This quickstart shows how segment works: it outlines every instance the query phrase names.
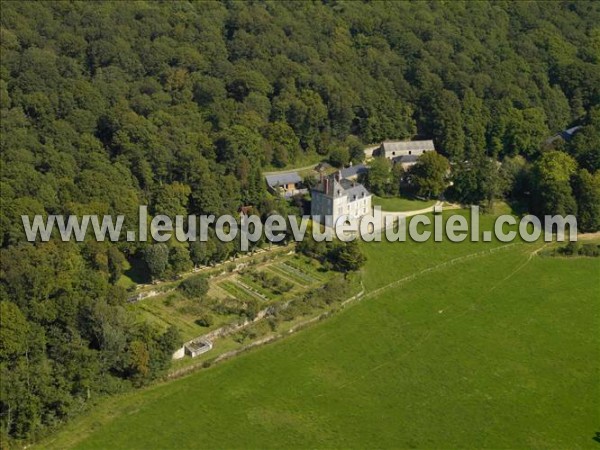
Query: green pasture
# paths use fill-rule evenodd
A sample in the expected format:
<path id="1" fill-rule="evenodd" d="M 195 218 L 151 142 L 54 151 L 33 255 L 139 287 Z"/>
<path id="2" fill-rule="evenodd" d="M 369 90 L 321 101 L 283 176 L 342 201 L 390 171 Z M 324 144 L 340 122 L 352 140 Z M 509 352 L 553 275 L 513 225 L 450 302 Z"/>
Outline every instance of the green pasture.
<path id="1" fill-rule="evenodd" d="M 398 197 L 383 197 L 373 196 L 372 201 L 373 206 L 381 206 L 383 211 L 396 211 L 403 212 L 424 209 L 432 206 L 437 202 L 434 200 L 421 200 Z"/>
<path id="2" fill-rule="evenodd" d="M 362 275 L 367 294 L 364 299 L 306 330 L 223 363 L 175 381 L 106 400 L 86 416 L 76 420 L 40 448 L 118 449 L 175 448 L 533 448 L 554 449 L 595 448 L 594 435 L 600 431 L 599 409 L 600 401 L 600 258 L 551 258 L 538 254 L 544 243 L 378 243 L 362 244 L 368 259 Z M 482 226 L 489 226 L 493 218 L 485 217 Z"/>

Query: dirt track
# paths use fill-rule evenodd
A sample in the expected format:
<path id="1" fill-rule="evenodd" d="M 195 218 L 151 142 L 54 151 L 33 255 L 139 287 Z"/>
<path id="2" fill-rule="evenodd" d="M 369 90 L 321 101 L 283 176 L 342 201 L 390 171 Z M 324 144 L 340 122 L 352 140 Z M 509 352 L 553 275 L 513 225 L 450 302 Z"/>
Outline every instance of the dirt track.
<path id="1" fill-rule="evenodd" d="M 597 232 L 593 233 L 588 233 L 578 234 L 577 239 L 580 240 L 591 240 L 600 239 L 600 232 Z"/>

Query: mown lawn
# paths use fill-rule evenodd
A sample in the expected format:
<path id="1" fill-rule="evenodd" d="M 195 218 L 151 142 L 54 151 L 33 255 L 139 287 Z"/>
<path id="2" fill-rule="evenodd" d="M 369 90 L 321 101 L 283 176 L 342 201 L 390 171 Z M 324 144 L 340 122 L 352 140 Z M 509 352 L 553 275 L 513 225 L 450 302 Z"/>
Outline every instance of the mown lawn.
<path id="1" fill-rule="evenodd" d="M 585 448 L 597 445 L 592 439 L 600 429 L 600 334 L 600 258 L 552 258 L 532 254 L 541 244 L 518 244 L 493 252 L 488 250 L 505 244 L 364 243 L 369 260 L 363 274 L 368 292 L 413 273 L 421 273 L 411 280 L 362 300 L 329 319 L 295 335 L 183 379 L 105 401 L 90 414 L 70 424 L 64 431 L 39 448 L 123 449 L 168 448 Z M 482 255 L 423 272 L 428 268 L 475 252 Z"/>
<path id="2" fill-rule="evenodd" d="M 373 196 L 372 201 L 373 206 L 381 206 L 383 211 L 398 211 L 403 212 L 423 209 L 434 205 L 437 201 L 431 200 L 426 201 L 420 200 L 397 197 L 384 197 Z"/>

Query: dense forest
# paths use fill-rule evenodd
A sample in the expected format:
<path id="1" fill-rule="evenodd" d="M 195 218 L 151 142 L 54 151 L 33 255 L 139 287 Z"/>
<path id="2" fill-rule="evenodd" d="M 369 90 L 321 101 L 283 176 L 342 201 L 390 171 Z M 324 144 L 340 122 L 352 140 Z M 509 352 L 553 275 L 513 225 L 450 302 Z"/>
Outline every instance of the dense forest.
<path id="1" fill-rule="evenodd" d="M 387 139 L 432 138 L 452 169 L 453 188 L 445 194 L 463 202 L 484 204 L 502 196 L 535 213 L 577 213 L 582 231 L 600 229 L 600 4 L 596 2 L 286 2 L 14 2 L 2 2 L 0 88 L 1 126 L 0 302 L 2 322 L 0 346 L 0 413 L 2 438 L 34 440 L 102 396 L 139 386 L 164 373 L 180 340 L 175 329 L 164 331 L 135 322 L 123 306 L 128 293 L 117 282 L 129 258 L 164 258 L 152 274 L 160 278 L 235 254 L 235 246 L 218 242 L 153 246 L 134 242 L 26 243 L 21 214 L 126 214 L 128 227 L 136 229 L 137 205 L 149 204 L 151 214 L 234 214 L 241 205 L 252 205 L 259 213 L 300 211 L 298 205 L 273 198 L 266 191 L 261 170 L 330 157 L 337 165 L 361 160 L 363 145 Z M 428 179 L 429 165 L 444 173 L 447 162 L 431 156 L 407 176 L 377 160 L 371 182 L 378 193 L 395 193 L 408 183 L 422 195 L 439 195 L 445 186 Z M 571 140 L 547 144 L 547 139 L 570 126 L 582 126 Z"/>

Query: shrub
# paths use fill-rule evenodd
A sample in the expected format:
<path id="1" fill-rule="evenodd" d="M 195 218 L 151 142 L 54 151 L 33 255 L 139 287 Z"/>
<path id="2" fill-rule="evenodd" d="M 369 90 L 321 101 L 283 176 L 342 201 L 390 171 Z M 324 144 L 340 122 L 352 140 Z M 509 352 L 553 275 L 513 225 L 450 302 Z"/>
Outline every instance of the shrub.
<path id="1" fill-rule="evenodd" d="M 256 300 L 248 300 L 244 309 L 243 314 L 244 315 L 250 320 L 254 320 L 256 317 L 259 311 L 259 306 Z"/>
<path id="2" fill-rule="evenodd" d="M 596 257 L 600 256 L 600 244 L 590 243 L 583 244 L 580 242 L 576 241 L 574 242 L 570 242 L 564 246 L 559 248 L 552 253 L 552 255 L 573 256 L 578 256 L 578 255 L 590 257 Z"/>
<path id="3" fill-rule="evenodd" d="M 194 276 L 186 279 L 179 284 L 178 288 L 186 297 L 190 298 L 201 297 L 205 295 L 208 291 L 209 287 L 207 279 L 203 276 Z"/>
<path id="4" fill-rule="evenodd" d="M 600 255 L 600 244 L 583 244 L 582 248 L 581 248 L 579 253 L 584 256 L 593 257 L 599 257 Z"/>
<path id="5" fill-rule="evenodd" d="M 241 331 L 237 333 L 233 336 L 233 340 L 238 343 L 241 344 L 247 339 L 251 340 L 256 338 L 257 336 L 256 332 L 252 330 L 248 329 L 242 329 Z"/>
<path id="6" fill-rule="evenodd" d="M 209 327 L 213 325 L 214 321 L 213 317 L 211 314 L 207 313 L 203 313 L 195 322 L 197 324 L 203 327 Z"/>
<path id="7" fill-rule="evenodd" d="M 168 307 L 170 307 L 174 304 L 174 300 L 175 300 L 177 296 L 173 294 L 169 294 L 165 299 L 163 302 L 164 305 Z"/>
<path id="8" fill-rule="evenodd" d="M 279 324 L 279 320 L 275 317 L 270 317 L 267 321 L 268 324 L 271 331 L 273 332 L 277 330 Z"/>
<path id="9" fill-rule="evenodd" d="M 579 254 L 579 252 L 581 247 L 581 243 L 577 241 L 573 242 L 570 242 L 565 246 L 558 251 L 564 255 L 568 255 L 570 256 Z"/>

